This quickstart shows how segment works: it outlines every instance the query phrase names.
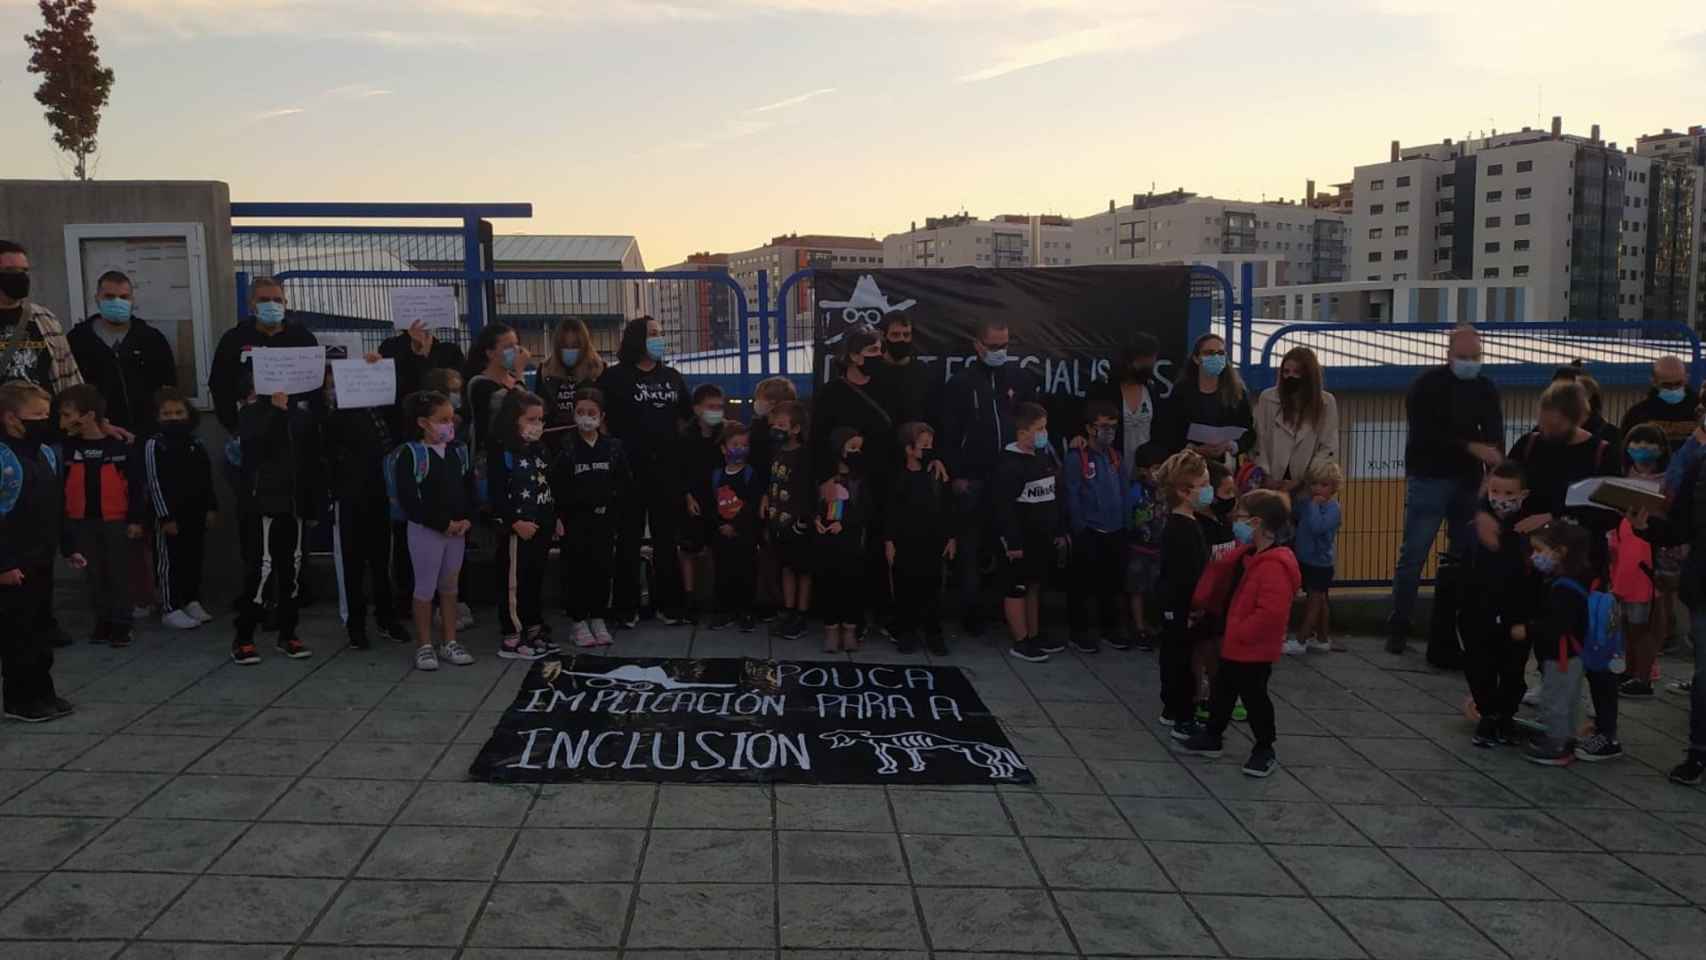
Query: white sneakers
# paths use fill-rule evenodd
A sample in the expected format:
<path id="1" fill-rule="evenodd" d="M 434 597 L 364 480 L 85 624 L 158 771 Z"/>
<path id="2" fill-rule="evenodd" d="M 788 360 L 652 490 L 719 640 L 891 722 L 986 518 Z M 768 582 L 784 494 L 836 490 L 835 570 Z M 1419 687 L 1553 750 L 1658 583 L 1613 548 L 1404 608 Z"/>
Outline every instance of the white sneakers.
<path id="1" fill-rule="evenodd" d="M 597 646 L 599 642 L 588 621 L 574 621 L 571 628 L 571 638 L 575 646 L 584 648 Z"/>
<path id="2" fill-rule="evenodd" d="M 431 645 L 427 646 L 417 646 L 415 653 L 415 663 L 416 669 L 424 671 L 436 671 L 439 666 L 436 650 Z"/>
<path id="3" fill-rule="evenodd" d="M 182 610 L 202 623 L 210 623 L 216 618 L 202 606 L 199 601 L 191 601 L 184 606 Z"/>
<path id="4" fill-rule="evenodd" d="M 189 612 L 187 608 L 169 611 L 163 616 L 161 621 L 163 625 L 177 630 L 188 630 L 198 628 L 204 622 Z"/>
<path id="5" fill-rule="evenodd" d="M 1287 638 L 1283 645 L 1282 650 L 1285 655 L 1292 656 L 1301 656 L 1307 653 L 1308 647 L 1302 642 L 1294 638 Z"/>
<path id="6" fill-rule="evenodd" d="M 591 619 L 588 625 L 598 646 L 610 646 L 613 642 L 613 638 L 604 620 L 600 619 Z"/>
<path id="7" fill-rule="evenodd" d="M 1309 652 L 1314 653 L 1327 653 L 1332 651 L 1332 645 L 1327 641 L 1317 637 L 1309 639 L 1305 644 Z"/>
<path id="8" fill-rule="evenodd" d="M 474 658 L 459 641 L 453 640 L 445 643 L 441 649 L 442 657 L 453 665 L 464 666 L 474 663 Z"/>

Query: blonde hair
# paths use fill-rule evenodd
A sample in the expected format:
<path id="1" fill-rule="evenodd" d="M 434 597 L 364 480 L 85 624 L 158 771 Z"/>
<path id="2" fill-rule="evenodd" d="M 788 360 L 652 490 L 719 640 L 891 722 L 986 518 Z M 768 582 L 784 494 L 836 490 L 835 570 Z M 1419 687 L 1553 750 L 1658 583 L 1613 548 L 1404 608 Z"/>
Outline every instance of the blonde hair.
<path id="1" fill-rule="evenodd" d="M 606 366 L 593 342 L 588 328 L 583 320 L 577 317 L 564 317 L 551 332 L 546 358 L 541 365 L 541 375 L 558 379 L 566 379 L 578 382 L 597 378 Z M 580 354 L 574 369 L 570 370 L 562 363 L 559 346 L 565 334 L 573 332 L 579 344 Z"/>
<path id="2" fill-rule="evenodd" d="M 1307 472 L 1307 482 L 1312 484 L 1319 483 L 1329 483 L 1336 487 L 1342 486 L 1345 479 L 1343 471 L 1339 464 L 1334 461 L 1326 461 L 1312 466 Z"/>
<path id="3" fill-rule="evenodd" d="M 782 376 L 775 376 L 764 379 L 757 384 L 754 390 L 754 399 L 767 398 L 774 404 L 798 399 L 797 389 L 790 378 Z"/>
<path id="4" fill-rule="evenodd" d="M 1544 411 L 1551 411 L 1567 417 L 1579 428 L 1587 419 L 1590 411 L 1589 393 L 1579 382 L 1565 381 L 1558 381 L 1549 385 L 1543 392 L 1539 400 L 1539 408 Z"/>
<path id="5" fill-rule="evenodd" d="M 1196 452 L 1187 450 L 1174 454 L 1162 463 L 1156 472 L 1157 481 L 1165 495 L 1168 507 L 1176 507 L 1185 502 L 1184 489 L 1193 485 L 1197 477 L 1207 477 L 1209 472 L 1206 461 Z"/>
<path id="6" fill-rule="evenodd" d="M 52 395 L 47 390 L 32 382 L 21 380 L 13 380 L 0 387 L 0 412 L 20 413 L 31 401 L 37 400 L 52 403 Z"/>

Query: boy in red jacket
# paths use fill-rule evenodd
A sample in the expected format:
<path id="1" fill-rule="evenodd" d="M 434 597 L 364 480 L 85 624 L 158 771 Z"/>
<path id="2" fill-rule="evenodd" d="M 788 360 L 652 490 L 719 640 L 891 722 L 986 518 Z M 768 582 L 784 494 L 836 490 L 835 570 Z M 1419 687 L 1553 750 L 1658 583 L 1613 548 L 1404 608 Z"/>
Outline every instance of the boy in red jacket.
<path id="1" fill-rule="evenodd" d="M 1233 514 L 1233 533 L 1242 547 L 1233 560 L 1237 577 L 1226 612 L 1219 667 L 1213 683 L 1208 726 L 1183 744 L 1184 752 L 1218 758 L 1235 702 L 1243 700 L 1256 746 L 1241 770 L 1248 776 L 1267 777 L 1278 763 L 1273 747 L 1276 737 L 1274 708 L 1267 690 L 1272 664 L 1280 659 L 1292 602 L 1301 584 L 1301 573 L 1293 551 L 1283 544 L 1290 538 L 1291 509 L 1287 496 L 1276 491 L 1258 490 L 1244 495 Z"/>

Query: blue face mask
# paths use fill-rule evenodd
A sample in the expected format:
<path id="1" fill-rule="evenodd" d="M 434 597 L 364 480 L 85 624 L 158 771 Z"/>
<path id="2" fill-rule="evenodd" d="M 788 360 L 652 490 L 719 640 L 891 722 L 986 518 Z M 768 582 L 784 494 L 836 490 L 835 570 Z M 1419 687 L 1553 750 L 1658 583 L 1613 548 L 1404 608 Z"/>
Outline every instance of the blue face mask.
<path id="1" fill-rule="evenodd" d="M 1004 348 L 987 350 L 984 355 L 983 362 L 987 365 L 993 368 L 998 368 L 1003 366 L 1009 361 L 1008 351 Z"/>
<path id="2" fill-rule="evenodd" d="M 1033 438 L 1032 444 L 1034 449 L 1040 451 L 1047 449 L 1049 445 L 1049 438 L 1048 433 L 1045 429 L 1037 431 Z"/>
<path id="3" fill-rule="evenodd" d="M 1452 373 L 1459 379 L 1465 381 L 1473 380 L 1479 375 L 1481 368 L 1481 362 L 1477 361 L 1457 359 L 1452 359 L 1450 365 Z"/>
<path id="4" fill-rule="evenodd" d="M 1686 396 L 1686 390 L 1682 388 L 1659 389 L 1657 394 L 1660 399 L 1667 404 L 1674 405 L 1683 402 Z"/>
<path id="5" fill-rule="evenodd" d="M 1214 503 L 1215 497 L 1215 492 L 1212 486 L 1203 486 L 1197 493 L 1195 499 L 1195 505 L 1199 508 L 1208 508 Z"/>
<path id="6" fill-rule="evenodd" d="M 128 323 L 132 314 L 132 304 L 128 300 L 116 298 L 106 298 L 98 301 L 98 310 L 103 319 L 115 325 L 120 325 Z"/>
<path id="7" fill-rule="evenodd" d="M 741 465 L 747 462 L 749 455 L 749 449 L 746 447 L 731 446 L 726 449 L 726 462 L 730 465 Z"/>
<path id="8" fill-rule="evenodd" d="M 1633 446 L 1626 449 L 1630 459 L 1637 463 L 1645 464 L 1653 462 L 1659 459 L 1662 451 L 1654 447 L 1642 446 Z"/>
<path id="9" fill-rule="evenodd" d="M 1232 532 L 1235 540 L 1240 544 L 1249 544 L 1253 542 L 1254 530 L 1250 523 L 1244 520 L 1235 520 L 1232 525 Z"/>
<path id="10" fill-rule="evenodd" d="M 667 355 L 668 347 L 666 339 L 660 336 L 646 338 L 646 352 L 655 361 L 663 361 Z"/>
<path id="11" fill-rule="evenodd" d="M 285 317 L 286 307 L 281 303 L 267 301 L 256 304 L 256 316 L 258 324 L 271 328 L 275 328 L 283 324 Z"/>
<path id="12" fill-rule="evenodd" d="M 510 370 L 514 370 L 518 359 L 518 349 L 514 346 L 504 347 L 500 354 L 500 358 L 503 368 Z"/>
<path id="13" fill-rule="evenodd" d="M 1209 355 L 1201 358 L 1201 370 L 1209 375 L 1218 377 L 1225 371 L 1227 364 L 1227 357 L 1223 355 Z"/>
<path id="14" fill-rule="evenodd" d="M 562 348 L 560 351 L 560 358 L 565 367 L 572 367 L 577 364 L 580 357 L 580 353 L 579 349 L 573 348 Z"/>
<path id="15" fill-rule="evenodd" d="M 1551 554 L 1535 552 L 1531 554 L 1531 563 L 1536 571 L 1543 574 L 1552 573 L 1556 567 L 1556 558 Z"/>

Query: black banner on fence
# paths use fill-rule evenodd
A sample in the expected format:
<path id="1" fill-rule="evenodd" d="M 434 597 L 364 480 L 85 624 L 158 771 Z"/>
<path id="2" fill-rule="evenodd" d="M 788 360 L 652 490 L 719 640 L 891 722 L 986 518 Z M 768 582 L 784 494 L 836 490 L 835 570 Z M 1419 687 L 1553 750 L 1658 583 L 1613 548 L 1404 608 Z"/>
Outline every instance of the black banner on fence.
<path id="1" fill-rule="evenodd" d="M 610 658 L 580 655 L 536 663 L 469 770 L 472 779 L 498 782 L 641 781 L 949 784 L 1032 783 L 1034 778 L 962 672 L 952 667 L 731 659 Z"/>
<path id="2" fill-rule="evenodd" d="M 918 359 L 939 370 L 944 382 L 976 359 L 970 345 L 979 318 L 1005 319 L 1013 336 L 1012 358 L 1043 376 L 1046 392 L 1059 398 L 1083 397 L 1092 382 L 1107 379 L 1109 365 L 1137 331 L 1149 332 L 1160 341 L 1162 362 L 1158 371 L 1170 382 L 1187 352 L 1190 270 L 1183 266 L 1096 266 L 1036 268 L 950 268 L 818 271 L 812 281 L 817 304 L 814 373 L 819 384 L 831 377 L 829 360 L 848 331 L 861 327 L 877 328 L 885 316 L 900 315 L 911 321 Z"/>

